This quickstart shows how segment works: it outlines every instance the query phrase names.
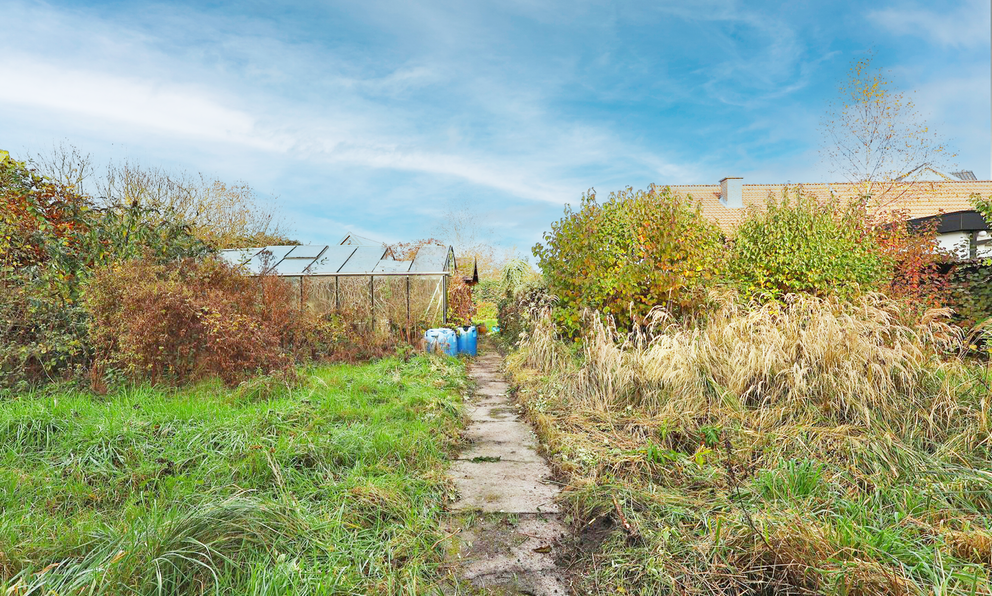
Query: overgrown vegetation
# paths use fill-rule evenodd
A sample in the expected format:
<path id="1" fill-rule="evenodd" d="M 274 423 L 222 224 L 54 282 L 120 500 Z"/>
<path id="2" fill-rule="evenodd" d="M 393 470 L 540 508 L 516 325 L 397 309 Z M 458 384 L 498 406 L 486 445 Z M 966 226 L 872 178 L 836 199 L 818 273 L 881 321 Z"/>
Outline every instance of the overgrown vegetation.
<path id="1" fill-rule="evenodd" d="M 454 360 L 417 357 L 410 360 L 388 359 L 361 366 L 341 365 L 311 369 L 291 384 L 278 377 L 256 377 L 232 390 L 210 383 L 174 392 L 142 386 L 124 388 L 101 397 L 52 388 L 7 401 L 0 415 L 0 591 L 6 594 L 373 594 L 422 593 L 438 578 L 442 553 L 439 525 L 447 492 L 443 468 L 457 437 L 460 388 L 465 384 L 463 368 Z"/>
<path id="2" fill-rule="evenodd" d="M 722 244 L 719 229 L 703 217 L 698 203 L 669 189 L 651 186 L 647 191 L 628 189 L 611 194 L 607 201 L 598 203 L 594 192 L 585 195 L 577 212 L 567 208 L 565 214 L 534 248 L 549 291 L 560 299 L 562 306 L 554 312 L 564 332 L 574 336 L 580 332 L 583 309 L 592 309 L 612 318 L 624 329 L 642 323 L 644 316 L 656 305 L 663 304 L 675 314 L 691 314 L 699 311 L 708 285 L 721 268 Z"/>
<path id="3" fill-rule="evenodd" d="M 182 384 L 215 375 L 232 384 L 251 375 L 289 369 L 294 363 L 382 356 L 401 342 L 400 330 L 378 328 L 345 312 L 305 309 L 306 293 L 283 280 L 268 276 L 248 278 L 210 257 L 214 249 L 234 241 L 260 240 L 271 218 L 251 216 L 247 192 L 222 198 L 223 190 L 215 183 L 210 197 L 164 174 L 127 165 L 110 170 L 106 197 L 100 201 L 79 192 L 69 164 L 60 170 L 66 183 L 41 175 L 28 164 L 3 156 L 0 160 L 0 352 L 0 388 L 19 392 L 51 381 L 87 381 L 101 391 L 109 378 Z"/>
<path id="4" fill-rule="evenodd" d="M 892 275 L 893 262 L 881 250 L 875 239 L 877 232 L 869 224 L 864 205 L 857 201 L 843 205 L 836 202 L 822 203 L 798 189 L 780 199 L 770 198 L 764 210 L 750 214 L 734 233 L 732 256 L 728 264 L 728 274 L 746 296 L 780 299 L 793 292 L 821 296 L 835 295 L 848 296 L 879 289 Z"/>
<path id="5" fill-rule="evenodd" d="M 692 215 L 692 201 L 652 188 L 642 193 L 619 193 L 602 205 L 587 195 L 578 211 L 568 211 L 535 249 L 548 283 L 547 293 L 521 294 L 505 305 L 521 341 L 508 361 L 524 405 L 566 486 L 561 499 L 576 531 L 569 551 L 579 594 L 992 594 L 992 457 L 988 416 L 991 379 L 984 354 L 987 323 L 980 324 L 987 292 L 978 287 L 986 276 L 980 264 L 953 267 L 937 246 L 935 226 L 910 225 L 899 213 L 871 213 L 864 202 L 821 202 L 797 189 L 746 213 L 741 224 L 722 237 Z M 622 275 L 638 270 L 652 246 L 662 247 L 650 266 L 675 278 L 657 285 L 630 283 Z M 640 201 L 670 215 L 656 246 L 640 231 L 644 215 L 633 207 Z M 966 311 L 953 316 L 947 304 L 964 304 Z"/>
<path id="6" fill-rule="evenodd" d="M 219 377 L 230 383 L 240 381 L 246 374 L 265 373 L 285 369 L 295 362 L 289 351 L 300 330 L 305 327 L 306 317 L 288 284 L 277 278 L 244 276 L 226 264 L 212 259 L 198 261 L 190 259 L 162 265 L 144 260 L 131 260 L 99 270 L 87 286 L 85 305 L 92 316 L 91 339 L 96 355 L 96 370 L 115 368 L 136 380 L 183 383 L 209 377 Z"/>
<path id="7" fill-rule="evenodd" d="M 992 457 L 988 416 L 989 376 L 986 369 L 950 358 L 944 351 L 958 345 L 960 331 L 947 323 L 947 312 L 930 312 L 920 320 L 897 301 L 871 294 L 848 301 L 792 295 L 785 301 L 750 309 L 723 295 L 705 321 L 680 322 L 658 313 L 648 334 L 622 335 L 592 316 L 581 354 L 574 357 L 548 316 L 539 317 L 510 363 L 524 403 L 567 486 L 562 498 L 578 534 L 574 556 L 582 593 L 787 594 L 992 594 Z"/>
<path id="8" fill-rule="evenodd" d="M 184 226 L 167 219 L 149 219 L 147 209 L 139 204 L 98 207 L 92 199 L 38 174 L 24 163 L 4 157 L 0 159 L 0 287 L 0 386 L 24 388 L 30 383 L 77 377 L 85 370 L 92 355 L 88 337 L 89 314 L 80 302 L 84 286 L 94 269 L 140 256 L 156 262 L 202 256 L 210 250 Z"/>

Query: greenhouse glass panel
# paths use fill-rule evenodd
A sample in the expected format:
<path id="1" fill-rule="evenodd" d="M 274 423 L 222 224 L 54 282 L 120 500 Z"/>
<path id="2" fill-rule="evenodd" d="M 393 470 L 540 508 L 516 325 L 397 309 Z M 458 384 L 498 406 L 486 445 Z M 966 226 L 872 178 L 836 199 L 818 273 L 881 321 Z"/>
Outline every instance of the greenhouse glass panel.
<path id="1" fill-rule="evenodd" d="M 372 272 L 378 262 L 386 255 L 386 247 L 357 246 L 354 253 L 342 267 L 338 272 L 345 273 L 368 273 Z"/>
<path id="2" fill-rule="evenodd" d="M 283 260 L 296 246 L 271 246 L 263 249 L 251 258 L 245 265 L 251 273 L 260 273 L 264 270 L 271 270 Z"/>
<path id="3" fill-rule="evenodd" d="M 311 258 L 286 258 L 277 265 L 273 271 L 274 275 L 285 276 L 301 275 L 309 273 L 308 268 L 314 263 L 315 259 Z"/>
<path id="4" fill-rule="evenodd" d="M 330 274 L 337 273 L 345 263 L 349 260 L 356 250 L 356 246 L 330 246 L 316 260 L 310 268 L 310 273 L 315 275 Z"/>
<path id="5" fill-rule="evenodd" d="M 298 245 L 288 257 L 291 258 L 307 258 L 316 259 L 328 248 L 326 245 Z"/>
<path id="6" fill-rule="evenodd" d="M 223 260 L 236 267 L 243 265 L 247 262 L 260 251 L 262 250 L 262 246 L 255 248 L 244 248 L 223 250 L 219 251 L 218 256 Z"/>

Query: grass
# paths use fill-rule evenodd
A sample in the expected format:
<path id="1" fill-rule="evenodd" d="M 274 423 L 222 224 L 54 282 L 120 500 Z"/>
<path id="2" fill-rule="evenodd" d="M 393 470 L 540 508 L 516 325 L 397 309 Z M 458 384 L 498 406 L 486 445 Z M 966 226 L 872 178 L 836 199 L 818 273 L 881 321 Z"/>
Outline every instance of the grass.
<path id="1" fill-rule="evenodd" d="M 509 364 L 519 386 L 518 394 L 550 454 L 552 464 L 567 484 L 561 500 L 576 529 L 573 557 L 581 594 L 992 594 L 992 466 L 989 375 L 983 366 L 962 362 L 944 352 L 958 337 L 936 314 L 910 324 L 895 303 L 871 295 L 852 304 L 800 298 L 786 304 L 747 309 L 729 301 L 701 322 L 675 324 L 662 318 L 651 333 L 625 338 L 593 320 L 579 355 L 556 340 L 549 318 L 539 320 Z"/>
<path id="2" fill-rule="evenodd" d="M 464 370 L 456 361 L 417 357 L 405 362 L 394 358 L 360 366 L 344 365 L 309 369 L 293 387 L 270 377 L 258 378 L 232 391 L 213 383 L 178 391 L 133 386 L 102 397 L 67 391 L 47 391 L 6 400 L 0 406 L 0 594 L 412 594 L 425 592 L 439 576 L 443 550 L 439 525 L 448 491 L 443 469 L 458 438 L 461 387 L 465 384 Z"/>

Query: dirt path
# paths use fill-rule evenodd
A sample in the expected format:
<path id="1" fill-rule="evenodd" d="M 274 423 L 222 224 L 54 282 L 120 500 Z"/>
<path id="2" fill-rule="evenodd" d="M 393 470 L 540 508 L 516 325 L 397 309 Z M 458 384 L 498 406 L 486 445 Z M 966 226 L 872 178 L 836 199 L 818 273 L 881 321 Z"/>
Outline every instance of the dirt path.
<path id="1" fill-rule="evenodd" d="M 466 593 L 462 588 L 472 587 L 468 593 L 555 595 L 561 596 L 567 593 L 562 573 L 555 563 L 555 551 L 564 533 L 554 500 L 560 489 L 549 482 L 550 470 L 546 462 L 537 452 L 537 440 L 529 425 L 520 419 L 516 407 L 506 395 L 508 387 L 499 370 L 501 359 L 496 353 L 488 353 L 474 360 L 469 366 L 469 373 L 477 385 L 476 391 L 467 400 L 467 412 L 471 420 L 465 434 L 471 443 L 450 470 L 460 498 L 452 505 L 453 515 L 447 532 L 452 535 L 450 562 L 459 581 L 459 593 Z"/>

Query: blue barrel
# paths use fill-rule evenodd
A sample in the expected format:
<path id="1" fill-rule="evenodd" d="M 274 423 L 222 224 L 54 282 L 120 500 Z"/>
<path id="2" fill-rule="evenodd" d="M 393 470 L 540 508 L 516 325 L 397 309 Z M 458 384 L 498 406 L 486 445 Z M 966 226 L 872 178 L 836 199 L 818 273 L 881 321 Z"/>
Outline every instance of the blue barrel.
<path id="1" fill-rule="evenodd" d="M 459 353 L 474 357 L 477 356 L 477 344 L 478 336 L 476 326 L 463 326 L 458 328 L 457 344 Z"/>
<path id="2" fill-rule="evenodd" d="M 426 331 L 424 336 L 426 351 L 434 353 L 443 353 L 452 356 L 457 356 L 457 339 L 453 330 L 445 328 L 439 328 L 435 329 L 430 329 Z"/>

